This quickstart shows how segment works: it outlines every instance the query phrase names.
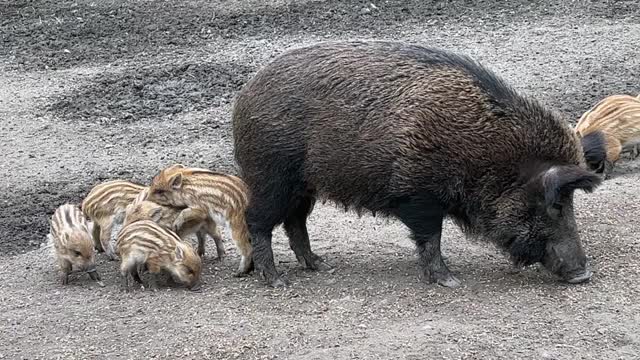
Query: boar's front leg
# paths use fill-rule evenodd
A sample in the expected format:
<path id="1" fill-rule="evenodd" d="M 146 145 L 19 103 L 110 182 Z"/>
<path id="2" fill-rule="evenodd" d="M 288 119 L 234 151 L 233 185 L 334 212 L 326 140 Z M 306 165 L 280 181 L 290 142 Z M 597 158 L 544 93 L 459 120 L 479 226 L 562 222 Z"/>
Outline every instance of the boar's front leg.
<path id="1" fill-rule="evenodd" d="M 455 288 L 460 285 L 460 281 L 452 274 L 443 260 L 440 247 L 441 239 L 442 225 L 444 217 L 444 212 L 435 202 L 429 201 L 423 201 L 410 200 L 400 204 L 395 213 L 400 219 L 411 231 L 413 240 L 415 241 L 419 257 L 419 263 L 423 273 L 424 278 L 423 280 L 429 283 L 437 283 L 443 286 L 451 288 Z"/>

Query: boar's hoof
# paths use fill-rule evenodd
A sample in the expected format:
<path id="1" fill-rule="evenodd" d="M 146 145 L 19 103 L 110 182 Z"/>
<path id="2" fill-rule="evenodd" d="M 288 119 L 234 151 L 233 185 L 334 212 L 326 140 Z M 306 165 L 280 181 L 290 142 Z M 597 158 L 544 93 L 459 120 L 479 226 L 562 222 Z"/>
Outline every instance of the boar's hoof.
<path id="1" fill-rule="evenodd" d="M 310 264 L 307 263 L 306 266 L 307 269 L 317 271 L 328 271 L 332 269 L 333 269 L 333 267 L 327 263 L 320 259 L 317 259 L 316 261 Z"/>
<path id="2" fill-rule="evenodd" d="M 425 274 L 424 279 L 427 283 L 431 284 L 436 283 L 442 286 L 449 288 L 456 288 L 461 285 L 461 281 L 451 274 L 452 273 L 446 272 L 448 273 L 436 273 L 428 274 L 430 273 Z"/>
<path id="3" fill-rule="evenodd" d="M 449 274 L 449 275 L 444 277 L 440 277 L 437 279 L 437 283 L 442 286 L 450 288 L 456 288 L 460 286 L 461 285 L 461 281 L 454 276 Z"/>
<path id="4" fill-rule="evenodd" d="M 268 285 L 274 288 L 280 288 L 288 286 L 289 284 L 285 277 L 281 275 L 270 275 L 264 271 L 260 271 L 260 276 L 265 280 Z"/>
<path id="5" fill-rule="evenodd" d="M 287 280 L 286 280 L 282 277 L 277 277 L 276 279 L 270 282 L 270 286 L 274 288 L 281 288 L 285 287 L 289 285 Z"/>
<path id="6" fill-rule="evenodd" d="M 312 254 L 308 256 L 297 256 L 298 262 L 307 269 L 315 271 L 327 271 L 332 269 L 333 267 L 325 262 L 319 255 Z"/>
<path id="7" fill-rule="evenodd" d="M 566 282 L 573 284 L 577 284 L 586 282 L 590 280 L 592 276 L 592 272 L 588 270 L 587 270 L 582 273 L 572 277 L 566 279 Z"/>

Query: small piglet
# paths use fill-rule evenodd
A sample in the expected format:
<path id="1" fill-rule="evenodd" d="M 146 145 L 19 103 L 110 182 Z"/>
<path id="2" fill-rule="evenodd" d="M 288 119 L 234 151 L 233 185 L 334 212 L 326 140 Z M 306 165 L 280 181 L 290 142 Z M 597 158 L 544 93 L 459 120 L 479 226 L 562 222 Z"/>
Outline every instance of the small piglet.
<path id="1" fill-rule="evenodd" d="M 87 222 L 78 206 L 70 204 L 64 204 L 56 209 L 50 221 L 50 233 L 46 236 L 52 245 L 61 271 L 61 280 L 62 284 L 68 284 L 69 279 L 69 275 L 74 267 L 80 270 L 88 273 L 92 280 L 96 281 L 100 286 L 104 286 L 96 269 L 94 244 L 89 233 Z"/>
<path id="2" fill-rule="evenodd" d="M 630 154 L 633 160 L 640 155 L 640 97 L 635 97 L 628 95 L 612 95 L 601 100 L 583 114 L 576 125 L 575 130 L 581 140 L 586 161 L 590 168 L 598 173 L 602 173 L 605 179 L 609 178 L 616 163 L 624 153 Z"/>
<path id="3" fill-rule="evenodd" d="M 175 280 L 185 285 L 192 290 L 198 290 L 200 286 L 200 277 L 202 266 L 201 258 L 197 255 L 192 246 L 184 242 L 173 232 L 150 220 L 140 220 L 127 225 L 120 231 L 116 244 L 116 252 L 121 260 L 121 272 L 124 291 L 129 291 L 128 277 L 130 273 L 135 281 L 141 284 L 140 272 L 146 270 L 153 274 L 157 274 L 164 270 L 170 273 Z M 156 282 L 153 277 L 149 287 L 156 288 Z"/>

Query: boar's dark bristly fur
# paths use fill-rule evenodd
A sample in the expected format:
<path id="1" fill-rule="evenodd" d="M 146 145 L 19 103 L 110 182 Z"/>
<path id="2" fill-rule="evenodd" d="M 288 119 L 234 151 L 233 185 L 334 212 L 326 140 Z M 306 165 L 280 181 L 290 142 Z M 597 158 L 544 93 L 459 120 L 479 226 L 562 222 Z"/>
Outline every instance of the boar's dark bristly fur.
<path id="1" fill-rule="evenodd" d="M 271 234 L 274 227 L 282 223 L 298 261 L 312 270 L 327 266 L 310 248 L 306 222 L 316 199 L 329 200 L 360 212 L 364 210 L 398 218 L 411 230 L 426 281 L 454 287 L 460 284 L 441 259 L 440 241 L 443 218 L 448 216 L 457 222 L 467 234 L 492 240 L 507 251 L 517 264 L 541 262 L 549 269 L 570 282 L 584 282 L 591 276 L 577 233 L 573 212 L 573 190 L 593 191 L 600 179 L 586 170 L 580 142 L 568 124 L 534 100 L 522 97 L 490 71 L 467 57 L 420 46 L 387 41 L 347 41 L 317 44 L 289 51 L 262 69 L 245 86 L 236 98 L 233 113 L 234 154 L 242 176 L 253 194 L 246 217 L 253 243 L 255 264 L 272 286 L 287 284 L 276 270 L 271 247 Z"/>

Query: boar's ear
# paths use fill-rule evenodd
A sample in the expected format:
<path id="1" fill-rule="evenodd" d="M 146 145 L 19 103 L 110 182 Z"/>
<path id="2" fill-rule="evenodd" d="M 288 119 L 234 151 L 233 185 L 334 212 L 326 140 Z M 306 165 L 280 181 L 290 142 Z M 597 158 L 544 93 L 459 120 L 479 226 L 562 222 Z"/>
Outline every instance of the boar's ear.
<path id="1" fill-rule="evenodd" d="M 184 253 L 183 249 L 180 246 L 176 246 L 175 252 L 176 260 L 178 261 L 182 261 L 184 258 Z"/>
<path id="2" fill-rule="evenodd" d="M 558 204 L 563 195 L 567 194 L 577 189 L 580 189 L 586 192 L 592 192 L 600 185 L 602 180 L 599 176 L 580 167 L 575 165 L 566 165 L 562 166 L 554 166 L 546 170 L 542 178 L 545 202 L 548 208 Z"/>
<path id="3" fill-rule="evenodd" d="M 182 186 L 182 182 L 183 178 L 181 173 L 177 173 L 169 178 L 169 185 L 172 189 L 177 190 L 181 188 Z"/>

